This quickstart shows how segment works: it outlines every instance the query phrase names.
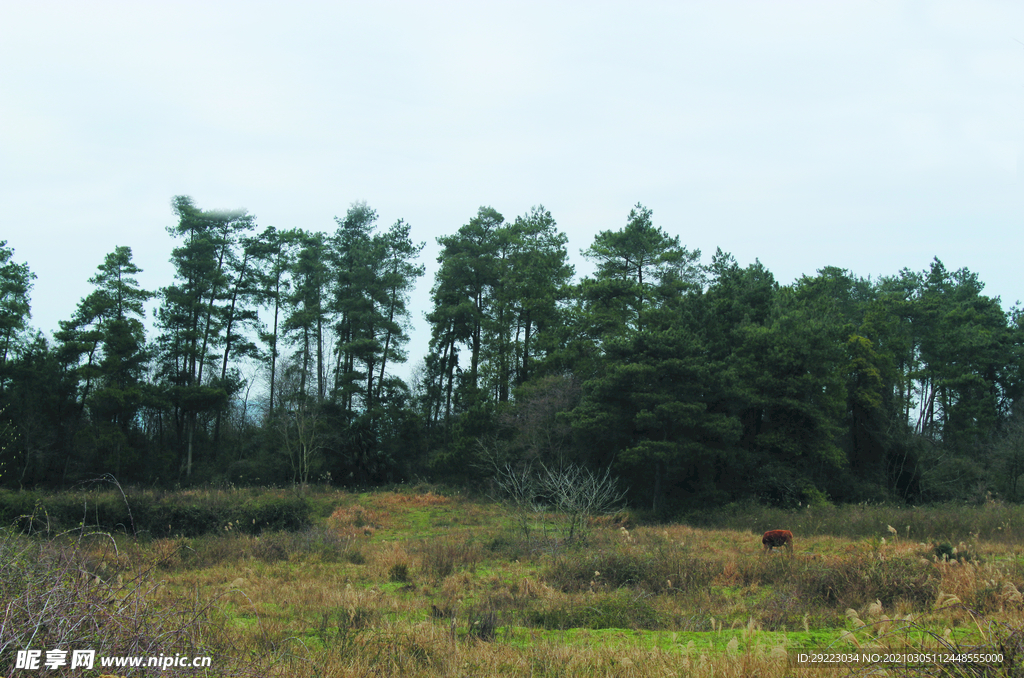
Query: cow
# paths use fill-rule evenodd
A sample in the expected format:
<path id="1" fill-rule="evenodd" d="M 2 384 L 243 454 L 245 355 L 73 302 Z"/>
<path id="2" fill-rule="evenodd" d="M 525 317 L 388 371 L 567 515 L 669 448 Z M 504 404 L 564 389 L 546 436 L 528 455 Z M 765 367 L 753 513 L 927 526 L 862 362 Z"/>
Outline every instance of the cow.
<path id="1" fill-rule="evenodd" d="M 793 535 L 791 531 L 787 530 L 769 530 L 764 533 L 762 537 L 762 542 L 765 553 L 776 547 L 784 547 L 790 552 L 792 552 L 793 544 Z"/>

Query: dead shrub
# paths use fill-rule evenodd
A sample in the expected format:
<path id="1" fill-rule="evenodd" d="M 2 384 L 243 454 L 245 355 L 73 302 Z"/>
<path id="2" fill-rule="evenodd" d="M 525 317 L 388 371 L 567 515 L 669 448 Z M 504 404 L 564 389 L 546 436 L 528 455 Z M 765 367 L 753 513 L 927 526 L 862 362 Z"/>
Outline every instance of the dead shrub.
<path id="1" fill-rule="evenodd" d="M 45 541 L 17 536 L 10 532 L 0 532 L 0 600 L 4 601 L 4 614 L 0 620 L 0 648 L 48 648 L 89 647 L 102 648 L 105 655 L 156 655 L 161 654 L 216 655 L 225 658 L 221 669 L 234 675 L 264 675 L 267 667 L 231 660 L 224 646 L 211 646 L 210 638 L 223 639 L 225 634 L 209 633 L 215 625 L 214 602 L 191 597 L 167 599 L 167 595 L 152 575 L 152 567 L 133 572 L 129 569 L 107 578 L 91 571 L 80 540 L 53 539 Z M 15 652 L 0 652 L 0 675 L 14 675 Z M 182 675 L 173 669 L 166 675 Z"/>

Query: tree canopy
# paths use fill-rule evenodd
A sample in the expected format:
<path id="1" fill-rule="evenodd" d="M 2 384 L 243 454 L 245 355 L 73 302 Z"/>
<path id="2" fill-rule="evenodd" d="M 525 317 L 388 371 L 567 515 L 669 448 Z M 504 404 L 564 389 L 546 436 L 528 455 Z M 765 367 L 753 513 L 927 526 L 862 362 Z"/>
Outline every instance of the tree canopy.
<path id="1" fill-rule="evenodd" d="M 1019 501 L 1023 466 L 1019 447 L 1024 383 L 1024 313 L 986 295 L 978 274 L 935 261 L 923 272 L 906 269 L 873 280 L 831 265 L 782 285 L 760 260 L 743 266 L 720 248 L 706 261 L 638 203 L 620 229 L 600 230 L 581 253 L 593 270 L 577 280 L 568 255 L 568 239 L 549 210 L 539 205 L 511 220 L 488 206 L 436 241 L 440 249 L 426 313 L 431 339 L 425 356 L 409 356 L 412 292 L 425 271 L 411 225 L 401 219 L 384 228 L 372 207 L 357 201 L 326 230 L 260 227 L 248 211 L 203 210 L 189 196 L 172 198 L 174 280 L 157 291 L 142 290 L 130 247 L 115 246 L 88 281 L 92 288 L 49 340 L 29 326 L 33 273 L 0 241 L 0 418 L 17 437 L 6 445 L 2 485 L 62 485 L 103 472 L 149 484 L 324 482 L 361 485 L 421 477 L 480 484 L 500 469 L 577 468 L 618 476 L 632 504 L 662 513 L 749 499 L 787 507 L 828 501 L 976 499 L 988 493 Z M 394 371 L 412 357 L 415 366 L 408 382 Z M 155 304 L 153 336 L 147 338 L 146 308 Z"/>

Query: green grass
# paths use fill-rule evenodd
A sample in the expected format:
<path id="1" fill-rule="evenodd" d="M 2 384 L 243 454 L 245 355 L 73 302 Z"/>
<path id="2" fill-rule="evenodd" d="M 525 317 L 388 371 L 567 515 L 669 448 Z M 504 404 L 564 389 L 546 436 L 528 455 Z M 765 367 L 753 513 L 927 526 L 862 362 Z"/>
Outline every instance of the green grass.
<path id="1" fill-rule="evenodd" d="M 46 550 L 110 582 L 131 572 L 163 586 L 139 589 L 148 610 L 138 623 L 166 615 L 184 600 L 194 601 L 203 640 L 232 656 L 256 658 L 263 675 L 290 675 L 316 665 L 326 675 L 414 674 L 607 675 L 625 670 L 619 659 L 643 663 L 651 675 L 703 674 L 697 658 L 717 657 L 737 675 L 786 675 L 766 654 L 774 648 L 883 643 L 918 648 L 946 637 L 953 644 L 1017 643 L 998 635 L 1024 622 L 1024 566 L 1015 545 L 1001 538 L 920 534 L 915 540 L 889 532 L 851 537 L 840 533 L 851 526 L 817 517 L 817 532 L 801 532 L 808 512 L 725 512 L 717 529 L 674 524 L 627 527 L 628 523 L 595 522 L 586 539 L 568 543 L 560 533 L 524 535 L 500 506 L 452 494 L 406 491 L 353 494 L 321 490 L 303 498 L 315 511 L 310 525 L 298 529 L 251 534 L 231 529 L 192 537 L 87 537 L 65 542 L 10 536 L 26 553 Z M 752 523 L 792 529 L 796 535 L 796 553 L 761 554 L 758 527 L 735 528 L 742 514 Z M 0 565 L 8 595 L 26 595 L 17 582 L 31 580 L 37 558 L 19 557 Z M 985 522 L 996 508 L 959 509 L 965 524 Z M 919 508 L 919 525 L 943 525 L 948 507 L 937 507 L 934 516 Z M 851 507 L 852 517 L 881 514 L 885 507 Z"/>

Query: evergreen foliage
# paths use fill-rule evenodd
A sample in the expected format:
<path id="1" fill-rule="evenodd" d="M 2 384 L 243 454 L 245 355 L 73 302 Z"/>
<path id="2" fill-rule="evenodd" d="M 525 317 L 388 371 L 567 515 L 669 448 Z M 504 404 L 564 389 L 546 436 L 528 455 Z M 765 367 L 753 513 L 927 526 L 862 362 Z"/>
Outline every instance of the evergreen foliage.
<path id="1" fill-rule="evenodd" d="M 363 486 L 423 477 L 452 482 L 491 482 L 496 468 L 515 478 L 532 468 L 577 469 L 587 477 L 615 478 L 633 506 L 661 515 L 751 500 L 782 507 L 861 501 L 1020 500 L 1024 464 L 1021 400 L 1024 389 L 1024 313 L 986 295 L 977 274 L 934 260 L 926 271 L 902 271 L 874 280 L 831 266 L 783 286 L 759 260 L 744 267 L 720 249 L 707 262 L 654 220 L 653 211 L 638 203 L 619 230 L 601 230 L 581 254 L 595 266 L 592 274 L 575 281 L 564 235 L 543 205 L 511 220 L 484 206 L 458 230 L 437 239 L 440 251 L 427 314 L 431 343 L 408 384 L 393 373 L 409 357 L 410 295 L 424 270 L 411 227 L 403 219 L 380 229 L 376 210 L 354 203 L 329 232 L 263 227 L 246 211 L 201 210 L 189 196 L 172 198 L 175 278 L 155 293 L 140 288 L 130 247 L 120 246 L 107 255 L 89 282 L 93 288 L 49 340 L 29 327 L 32 272 L 0 241 L 0 429 L 5 433 L 0 480 L 5 487 L 65 487 L 100 474 L 157 486 L 218 483 L 307 485 L 316 482 Z M 146 341 L 145 303 L 156 298 L 156 336 Z"/>

